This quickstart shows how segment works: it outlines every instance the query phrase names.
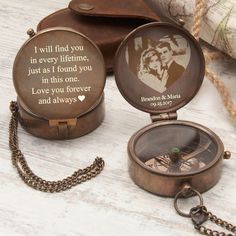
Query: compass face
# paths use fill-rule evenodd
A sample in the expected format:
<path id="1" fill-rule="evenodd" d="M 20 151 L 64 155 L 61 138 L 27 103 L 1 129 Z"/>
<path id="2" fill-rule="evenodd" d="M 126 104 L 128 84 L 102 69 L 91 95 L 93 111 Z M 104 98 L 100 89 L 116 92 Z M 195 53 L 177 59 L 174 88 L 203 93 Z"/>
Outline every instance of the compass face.
<path id="1" fill-rule="evenodd" d="M 134 149 L 135 155 L 146 167 L 150 168 L 156 172 L 160 172 L 161 174 L 174 175 L 182 175 L 195 174 L 208 168 L 218 161 L 221 155 L 219 155 L 219 149 L 217 141 L 218 137 L 213 135 L 208 129 L 203 129 L 202 126 L 197 127 L 185 124 L 173 123 L 174 124 L 162 125 L 158 125 L 152 129 L 147 129 L 138 137 L 134 143 Z"/>

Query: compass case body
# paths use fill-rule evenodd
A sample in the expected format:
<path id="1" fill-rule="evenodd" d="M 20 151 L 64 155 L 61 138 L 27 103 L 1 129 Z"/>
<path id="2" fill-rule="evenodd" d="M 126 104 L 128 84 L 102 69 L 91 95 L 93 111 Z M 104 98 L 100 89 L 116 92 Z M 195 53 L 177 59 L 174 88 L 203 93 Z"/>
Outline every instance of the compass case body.
<path id="1" fill-rule="evenodd" d="M 166 23 L 157 22 L 159 23 L 150 23 L 140 27 L 130 33 L 122 43 L 116 53 L 115 66 L 115 76 L 117 85 L 121 93 L 130 104 L 138 109 L 150 114 L 152 123 L 143 128 L 133 135 L 128 143 L 129 169 L 130 176 L 134 182 L 142 188 L 153 193 L 171 197 L 177 195 L 184 183 L 189 183 L 192 187 L 200 192 L 203 192 L 215 185 L 221 176 L 221 161 L 224 154 L 224 147 L 219 137 L 207 128 L 195 123 L 187 121 L 178 121 L 176 111 L 185 105 L 196 95 L 203 81 L 205 70 L 204 57 L 200 46 L 193 36 L 181 27 Z"/>
<path id="2" fill-rule="evenodd" d="M 99 49 L 90 39 L 74 30 L 60 27 L 61 28 L 52 28 L 41 31 L 36 34 L 31 30 L 28 33 L 30 37 L 19 51 L 14 62 L 13 75 L 13 81 L 18 96 L 17 99 L 19 110 L 19 120 L 23 127 L 30 133 L 40 138 L 53 139 L 66 139 L 75 138 L 86 134 L 92 131 L 100 125 L 103 120 L 105 114 L 103 89 L 104 91 L 106 72 L 103 57 Z"/>
<path id="3" fill-rule="evenodd" d="M 221 176 L 222 170 L 222 159 L 224 155 L 224 149 L 221 140 L 210 130 L 205 127 L 195 123 L 186 121 L 165 121 L 163 122 L 156 122 L 142 129 L 132 136 L 128 144 L 129 164 L 129 173 L 134 182 L 144 189 L 146 190 L 160 195 L 174 197 L 181 189 L 184 184 L 188 184 L 199 192 L 203 192 L 214 186 L 218 181 Z M 172 147 L 178 147 L 184 155 L 180 161 L 180 163 L 172 163 L 168 155 L 171 151 Z M 163 138 L 159 136 L 163 134 Z"/>

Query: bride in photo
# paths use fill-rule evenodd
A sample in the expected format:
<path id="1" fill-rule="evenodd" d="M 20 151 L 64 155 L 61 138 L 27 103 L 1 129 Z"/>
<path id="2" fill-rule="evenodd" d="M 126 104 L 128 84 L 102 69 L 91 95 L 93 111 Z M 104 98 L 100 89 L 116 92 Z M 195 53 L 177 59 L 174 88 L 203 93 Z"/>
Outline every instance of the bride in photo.
<path id="1" fill-rule="evenodd" d="M 167 90 L 166 89 L 166 85 L 168 77 L 168 75 L 167 71 L 163 69 L 159 52 L 154 48 L 148 48 L 142 52 L 140 59 L 140 64 L 138 70 L 138 77 L 142 82 L 160 93 L 162 93 Z"/>

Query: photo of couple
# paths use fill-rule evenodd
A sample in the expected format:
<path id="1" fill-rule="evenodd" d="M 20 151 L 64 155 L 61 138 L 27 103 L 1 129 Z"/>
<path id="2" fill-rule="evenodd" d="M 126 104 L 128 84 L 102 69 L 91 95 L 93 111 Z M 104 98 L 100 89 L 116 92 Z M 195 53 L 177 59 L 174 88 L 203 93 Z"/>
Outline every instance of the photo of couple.
<path id="1" fill-rule="evenodd" d="M 189 61 L 190 55 L 190 51 L 188 45 L 186 41 L 183 37 L 179 35 L 175 35 L 171 36 L 167 35 L 156 42 L 149 40 L 141 38 L 135 38 L 133 44 L 128 46 L 126 56 L 127 61 L 131 68 L 142 82 L 151 88 L 161 93 L 165 92 L 168 88 L 172 86 L 181 76 L 184 72 L 186 68 Z M 129 53 L 136 53 L 136 61 L 129 62 Z"/>

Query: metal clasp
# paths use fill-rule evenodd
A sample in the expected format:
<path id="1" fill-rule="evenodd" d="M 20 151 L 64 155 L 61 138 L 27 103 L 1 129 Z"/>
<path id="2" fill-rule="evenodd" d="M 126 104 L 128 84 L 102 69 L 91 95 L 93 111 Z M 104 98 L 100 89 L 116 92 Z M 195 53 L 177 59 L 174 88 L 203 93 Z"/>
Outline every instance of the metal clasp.
<path id="1" fill-rule="evenodd" d="M 181 210 L 180 209 L 178 205 L 178 200 L 181 198 L 187 198 L 196 195 L 199 199 L 199 205 L 196 207 L 201 206 L 203 206 L 203 200 L 202 195 L 198 191 L 194 189 L 187 183 L 185 183 L 182 188 L 181 191 L 176 194 L 174 201 L 174 206 L 178 214 L 185 217 L 190 217 L 192 218 L 191 214 L 191 210 L 195 208 L 191 208 L 190 212 L 188 213 L 186 213 Z"/>
<path id="2" fill-rule="evenodd" d="M 194 207 L 190 210 L 190 214 L 192 221 L 194 225 L 195 226 L 199 227 L 201 225 L 206 221 L 208 220 L 208 216 L 206 207 L 204 206 L 199 205 L 199 206 Z"/>
<path id="3" fill-rule="evenodd" d="M 67 119 L 65 120 L 49 120 L 49 126 L 52 127 L 57 127 L 58 131 L 58 136 L 62 138 L 68 138 L 69 134 L 69 131 L 71 127 L 75 127 L 77 122 L 77 119 Z"/>

